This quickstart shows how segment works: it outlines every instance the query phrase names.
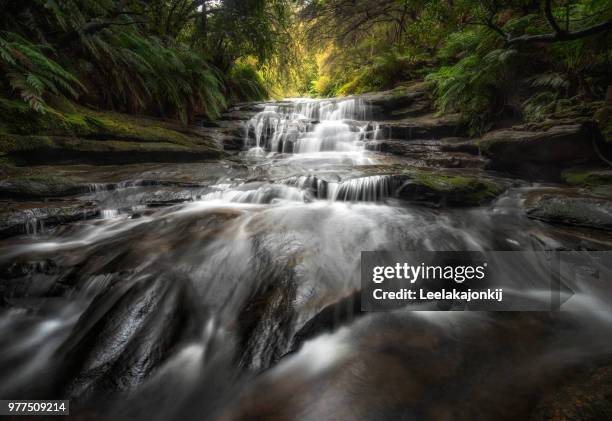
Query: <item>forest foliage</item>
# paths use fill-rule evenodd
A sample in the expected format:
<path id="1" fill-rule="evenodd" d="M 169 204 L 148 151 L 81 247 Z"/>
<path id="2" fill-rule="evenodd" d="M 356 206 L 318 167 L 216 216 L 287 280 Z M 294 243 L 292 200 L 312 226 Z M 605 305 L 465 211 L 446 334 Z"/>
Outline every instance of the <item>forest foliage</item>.
<path id="1" fill-rule="evenodd" d="M 391 88 L 416 78 L 430 81 L 438 111 L 462 113 L 476 132 L 485 131 L 494 121 L 506 118 L 538 119 L 564 104 L 601 98 L 610 82 L 610 44 L 612 40 L 612 4 L 596 0 L 512 0 L 508 2 L 463 0 L 219 0 L 0 0 L 3 13 L 0 17 L 0 90 L 3 97 L 22 102 L 36 112 L 45 112 L 56 97 L 66 97 L 85 106 L 188 120 L 199 114 L 214 120 L 229 103 L 275 97 L 302 95 L 329 97 Z"/>
<path id="2" fill-rule="evenodd" d="M 44 113 L 51 97 L 66 97 L 86 105 L 132 113 L 144 113 L 186 121 L 199 114 L 215 119 L 230 101 L 254 100 L 266 98 L 276 75 L 270 70 L 284 67 L 291 57 L 289 22 L 292 16 L 289 2 L 282 0 L 160 0 L 150 1 L 128 0 L 0 0 L 3 13 L 0 19 L 0 90 L 4 96 L 25 102 L 34 111 Z"/>
<path id="3" fill-rule="evenodd" d="M 611 59 L 609 47 L 612 42 L 612 3 L 593 0 L 541 1 L 534 0 L 490 1 L 455 0 L 441 1 L 380 0 L 374 5 L 367 0 L 304 0 L 300 16 L 308 23 L 306 37 L 312 46 L 320 46 L 315 53 L 317 65 L 316 71 L 310 73 L 310 93 L 319 96 L 345 95 L 392 88 L 414 78 L 424 78 L 432 83 L 437 108 L 441 112 L 458 112 L 464 115 L 475 133 L 491 128 L 493 122 L 509 118 L 535 120 L 565 104 L 604 98 L 606 86 L 610 85 Z"/>

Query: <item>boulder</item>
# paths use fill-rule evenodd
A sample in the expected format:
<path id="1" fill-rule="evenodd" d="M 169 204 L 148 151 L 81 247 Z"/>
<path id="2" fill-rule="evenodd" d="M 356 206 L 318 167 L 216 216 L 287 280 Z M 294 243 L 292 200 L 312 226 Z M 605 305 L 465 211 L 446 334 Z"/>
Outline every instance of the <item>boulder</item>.
<path id="1" fill-rule="evenodd" d="M 591 144 L 592 130 L 588 125 L 582 124 L 552 126 L 546 131 L 530 131 L 506 129 L 494 131 L 485 135 L 478 143 L 482 153 L 490 158 L 494 167 L 501 169 L 517 169 L 524 163 L 547 164 L 566 166 L 571 163 L 588 160 L 594 157 L 594 151 Z"/>
<path id="2" fill-rule="evenodd" d="M 184 341 L 195 340 L 201 331 L 203 321 L 200 306 L 196 301 L 196 295 L 188 279 L 178 275 L 137 276 L 132 279 L 124 279 L 111 285 L 97 296 L 90 306 L 80 318 L 71 335 L 58 350 L 57 355 L 64 363 L 55 379 L 63 383 L 64 395 L 75 399 L 85 399 L 89 396 L 129 390 L 141 383 Z"/>
<path id="3" fill-rule="evenodd" d="M 504 182 L 472 175 L 440 173 L 432 171 L 413 171 L 407 174 L 408 178 L 396 193 L 398 197 L 409 201 L 436 206 L 478 206 L 490 202 L 502 193 L 509 186 Z"/>
<path id="4" fill-rule="evenodd" d="M 612 185 L 612 169 L 610 168 L 590 166 L 582 166 L 578 167 L 574 167 L 567 169 L 562 172 L 562 179 L 569 184 L 583 186 L 593 186 Z"/>
<path id="5" fill-rule="evenodd" d="M 351 323 L 358 318 L 366 314 L 361 308 L 361 291 L 357 290 L 351 294 L 341 298 L 323 308 L 305 323 L 293 336 L 290 354 L 299 350 L 304 342 L 322 334 L 332 332 L 340 327 Z"/>
<path id="6" fill-rule="evenodd" d="M 535 193 L 530 196 L 526 202 L 526 213 L 529 218 L 536 219 L 551 223 L 592 228 L 607 231 L 612 231 L 612 201 L 606 199 L 582 195 L 576 195 L 571 192 L 564 192 L 560 191 L 552 193 Z"/>

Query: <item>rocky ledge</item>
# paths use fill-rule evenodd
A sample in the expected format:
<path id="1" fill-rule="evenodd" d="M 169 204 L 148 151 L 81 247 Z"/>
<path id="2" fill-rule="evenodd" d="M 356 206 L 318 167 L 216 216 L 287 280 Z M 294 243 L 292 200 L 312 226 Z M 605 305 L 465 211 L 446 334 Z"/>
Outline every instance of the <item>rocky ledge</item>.
<path id="1" fill-rule="evenodd" d="M 167 121 L 109 112 L 96 111 L 66 103 L 54 108 L 47 107 L 43 113 L 32 113 L 24 106 L 16 102 L 1 100 L 0 107 L 3 117 L 0 123 L 0 156 L 19 162 L 29 163 L 90 162 L 102 163 L 141 162 L 163 162 L 194 161 L 222 157 L 222 146 L 212 133 L 203 127 L 189 126 Z"/>
<path id="2" fill-rule="evenodd" d="M 492 168 L 509 171 L 527 178 L 558 178 L 562 169 L 574 165 L 595 160 L 596 156 L 592 145 L 594 133 L 593 127 L 587 124 L 563 124 L 550 127 L 545 130 L 527 131 L 522 127 L 518 127 L 490 132 L 476 142 L 482 153 L 490 159 Z"/>
<path id="3" fill-rule="evenodd" d="M 35 234 L 47 228 L 52 226 L 85 220 L 95 218 L 100 216 L 100 210 L 92 203 L 86 203 L 78 201 L 58 201 L 56 202 L 33 202 L 20 206 L 11 206 L 0 208 L 0 238 L 24 234 Z"/>
<path id="4" fill-rule="evenodd" d="M 550 223 L 577 226 L 608 231 L 612 231 L 612 201 L 609 195 L 603 197 L 595 195 L 590 191 L 571 189 L 542 189 L 530 193 L 525 203 L 527 217 Z"/>

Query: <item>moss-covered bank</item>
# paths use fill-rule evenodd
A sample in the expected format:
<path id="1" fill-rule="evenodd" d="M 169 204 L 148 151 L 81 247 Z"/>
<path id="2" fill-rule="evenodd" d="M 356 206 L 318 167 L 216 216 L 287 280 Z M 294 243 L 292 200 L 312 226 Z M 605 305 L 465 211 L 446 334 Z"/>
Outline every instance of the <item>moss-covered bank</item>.
<path id="1" fill-rule="evenodd" d="M 0 155 L 17 162 L 53 163 L 66 161 L 81 162 L 168 162 L 201 160 L 220 157 L 222 153 L 222 147 L 201 129 L 193 126 L 185 126 L 160 120 L 108 112 L 95 111 L 64 102 L 53 108 L 45 107 L 44 113 L 33 112 L 18 102 L 0 99 Z"/>

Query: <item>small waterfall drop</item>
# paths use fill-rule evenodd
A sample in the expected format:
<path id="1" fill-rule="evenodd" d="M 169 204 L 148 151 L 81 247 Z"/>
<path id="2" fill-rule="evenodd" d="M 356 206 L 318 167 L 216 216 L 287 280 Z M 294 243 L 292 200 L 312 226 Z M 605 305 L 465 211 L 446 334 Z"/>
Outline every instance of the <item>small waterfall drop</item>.
<path id="1" fill-rule="evenodd" d="M 393 193 L 393 181 L 391 177 L 383 175 L 355 178 L 339 183 L 328 183 L 328 198 L 333 201 L 362 201 L 373 202 L 385 200 Z"/>
<path id="2" fill-rule="evenodd" d="M 302 155 L 324 153 L 331 157 L 351 153 L 358 159 L 364 160 L 366 132 L 370 125 L 368 119 L 371 114 L 370 106 L 357 97 L 338 100 L 292 100 L 286 104 L 271 106 L 265 106 L 264 110 L 253 117 L 245 125 L 245 147 L 251 155 L 260 155 L 266 153 L 273 153 Z"/>

